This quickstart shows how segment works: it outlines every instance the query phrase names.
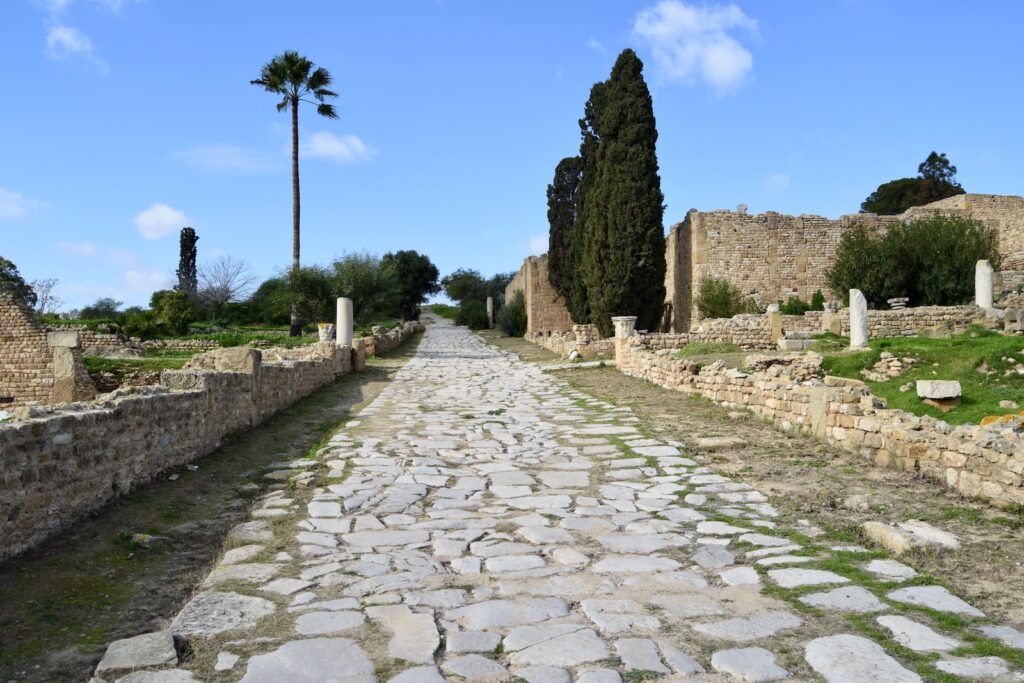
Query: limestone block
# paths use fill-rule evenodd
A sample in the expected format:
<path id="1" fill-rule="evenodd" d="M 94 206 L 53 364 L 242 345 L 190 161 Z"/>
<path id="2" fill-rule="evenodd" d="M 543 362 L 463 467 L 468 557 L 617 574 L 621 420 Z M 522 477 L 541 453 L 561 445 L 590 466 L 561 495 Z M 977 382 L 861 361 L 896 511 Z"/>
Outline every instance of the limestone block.
<path id="1" fill-rule="evenodd" d="M 80 347 L 80 336 L 78 331 L 55 331 L 47 333 L 47 344 L 52 348 L 76 348 Z"/>
<path id="2" fill-rule="evenodd" d="M 262 353 L 258 350 L 247 347 L 242 346 L 221 348 L 212 352 L 214 362 L 214 366 L 217 371 L 246 373 L 251 374 L 257 373 L 262 361 Z"/>
<path id="3" fill-rule="evenodd" d="M 918 380 L 916 383 L 916 391 L 919 398 L 938 400 L 959 398 L 961 395 L 961 386 L 959 381 L 951 380 Z"/>

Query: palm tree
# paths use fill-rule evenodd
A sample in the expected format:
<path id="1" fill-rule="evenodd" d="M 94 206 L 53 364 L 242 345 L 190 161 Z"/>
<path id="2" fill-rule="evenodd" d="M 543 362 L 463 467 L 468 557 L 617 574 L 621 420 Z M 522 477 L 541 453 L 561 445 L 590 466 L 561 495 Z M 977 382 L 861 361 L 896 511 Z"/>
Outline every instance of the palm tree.
<path id="1" fill-rule="evenodd" d="M 280 112 L 290 108 L 292 120 L 292 173 L 293 195 L 293 239 L 292 272 L 300 268 L 300 195 L 298 161 L 298 109 L 300 101 L 316 104 L 318 115 L 333 119 L 338 117 L 333 105 L 325 102 L 327 97 L 337 97 L 337 93 L 327 89 L 333 80 L 327 70 L 321 67 L 314 68 L 313 62 L 293 51 L 286 51 L 263 66 L 259 79 L 251 80 L 251 84 L 260 86 L 269 92 L 283 96 L 276 109 Z M 297 308 L 292 307 L 290 336 L 300 336 L 301 328 Z"/>

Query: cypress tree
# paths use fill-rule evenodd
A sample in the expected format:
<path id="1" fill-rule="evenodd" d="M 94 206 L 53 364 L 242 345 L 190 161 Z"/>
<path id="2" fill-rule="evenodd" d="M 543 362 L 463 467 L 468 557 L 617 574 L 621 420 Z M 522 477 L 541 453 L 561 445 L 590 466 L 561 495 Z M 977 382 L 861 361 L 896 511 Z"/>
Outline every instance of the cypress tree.
<path id="1" fill-rule="evenodd" d="M 632 50 L 626 49 L 618 57 L 608 80 L 593 87 L 585 118 L 581 123 L 585 164 L 580 192 L 582 196 L 581 228 L 584 246 L 581 265 L 592 320 L 604 336 L 612 335 L 611 316 L 636 315 L 638 329 L 656 329 L 664 307 L 665 241 L 662 222 L 664 209 L 656 152 L 657 133 L 651 95 L 642 75 L 642 62 Z"/>
<path id="2" fill-rule="evenodd" d="M 585 289 L 578 272 L 582 247 L 578 238 L 577 219 L 578 192 L 582 176 L 584 160 L 578 156 L 563 158 L 556 167 L 552 184 L 548 185 L 547 191 L 549 231 L 548 276 L 553 288 L 563 299 L 573 320 L 578 323 L 589 322 L 589 311 L 586 305 Z"/>
<path id="3" fill-rule="evenodd" d="M 199 238 L 192 227 L 183 227 L 180 233 L 180 242 L 179 265 L 176 273 L 178 280 L 177 291 L 182 291 L 192 296 L 196 294 L 198 285 L 197 276 L 197 249 L 196 244 Z"/>

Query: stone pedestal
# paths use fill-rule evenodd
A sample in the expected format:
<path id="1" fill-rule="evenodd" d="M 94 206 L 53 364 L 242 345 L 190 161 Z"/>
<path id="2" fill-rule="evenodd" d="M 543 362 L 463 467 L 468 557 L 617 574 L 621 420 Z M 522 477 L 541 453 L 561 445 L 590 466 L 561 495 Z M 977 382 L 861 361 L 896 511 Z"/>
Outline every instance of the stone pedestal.
<path id="1" fill-rule="evenodd" d="M 976 263 L 975 278 L 975 302 L 977 306 L 988 309 L 993 307 L 993 290 L 994 270 L 988 260 L 980 260 Z"/>
<path id="2" fill-rule="evenodd" d="M 861 291 L 856 289 L 850 289 L 850 348 L 857 349 L 867 348 L 868 344 L 868 332 L 867 303 L 865 298 Z"/>
<path id="3" fill-rule="evenodd" d="M 338 346 L 345 346 L 352 347 L 354 331 L 353 306 L 352 300 L 348 298 L 337 298 L 337 307 L 336 342 Z"/>
<path id="4" fill-rule="evenodd" d="M 361 338 L 354 341 L 352 356 L 352 366 L 354 372 L 361 373 L 366 371 L 366 347 L 364 338 Z"/>
<path id="5" fill-rule="evenodd" d="M 631 341 L 631 337 L 636 335 L 635 327 L 637 316 L 620 316 L 616 317 L 612 317 L 614 331 L 616 362 L 619 367 L 623 367 L 626 352 Z"/>
<path id="6" fill-rule="evenodd" d="M 488 325 L 488 329 L 494 329 L 494 302 L 493 297 L 486 297 L 486 306 Z"/>

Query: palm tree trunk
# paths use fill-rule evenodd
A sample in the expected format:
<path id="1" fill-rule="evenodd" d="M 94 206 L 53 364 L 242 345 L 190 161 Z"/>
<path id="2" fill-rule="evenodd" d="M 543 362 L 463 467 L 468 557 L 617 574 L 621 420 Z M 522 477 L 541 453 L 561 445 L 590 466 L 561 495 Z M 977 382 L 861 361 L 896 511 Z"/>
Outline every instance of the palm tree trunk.
<path id="1" fill-rule="evenodd" d="M 298 157 L 299 153 L 298 144 L 298 98 L 293 98 L 291 103 L 292 123 L 292 172 L 293 194 L 293 243 L 292 266 L 293 271 L 297 271 L 300 266 L 300 194 Z M 290 322 L 290 336 L 296 337 L 301 335 L 301 325 L 298 313 L 297 305 L 293 304 Z"/>

